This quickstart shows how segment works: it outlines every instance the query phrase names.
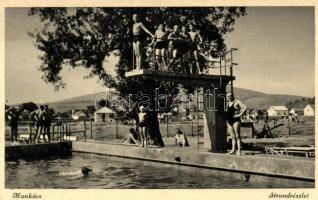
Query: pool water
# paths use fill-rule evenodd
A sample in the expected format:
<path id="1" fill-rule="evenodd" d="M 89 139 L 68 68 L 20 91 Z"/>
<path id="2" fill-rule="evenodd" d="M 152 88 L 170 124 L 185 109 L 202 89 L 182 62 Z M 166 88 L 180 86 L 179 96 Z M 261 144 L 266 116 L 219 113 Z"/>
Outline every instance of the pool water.
<path id="1" fill-rule="evenodd" d="M 91 154 L 73 153 L 73 156 L 63 159 L 59 158 L 55 159 L 28 161 L 23 160 L 13 161 L 6 161 L 5 166 L 5 184 L 6 188 L 63 188 L 109 188 L 113 189 L 118 188 L 158 188 L 163 189 L 184 188 L 255 188 L 270 187 L 260 183 L 258 184 L 253 183 L 216 173 L 211 170 L 203 170 L 198 168 L 184 169 L 179 166 L 174 166 L 163 164 L 140 161 Z M 87 166 L 93 169 L 93 172 L 87 176 L 78 176 L 66 175 L 77 171 L 84 166 Z"/>

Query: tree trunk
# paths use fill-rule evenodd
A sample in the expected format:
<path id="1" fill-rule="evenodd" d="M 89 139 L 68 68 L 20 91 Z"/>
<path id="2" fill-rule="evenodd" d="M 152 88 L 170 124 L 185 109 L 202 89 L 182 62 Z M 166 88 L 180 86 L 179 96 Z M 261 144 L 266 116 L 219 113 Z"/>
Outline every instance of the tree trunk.
<path id="1" fill-rule="evenodd" d="M 161 147 L 163 147 L 165 146 L 161 136 L 159 124 L 157 114 L 159 114 L 155 111 L 151 112 L 149 112 L 149 125 L 148 130 L 147 130 L 151 140 L 152 140 L 154 145 Z"/>

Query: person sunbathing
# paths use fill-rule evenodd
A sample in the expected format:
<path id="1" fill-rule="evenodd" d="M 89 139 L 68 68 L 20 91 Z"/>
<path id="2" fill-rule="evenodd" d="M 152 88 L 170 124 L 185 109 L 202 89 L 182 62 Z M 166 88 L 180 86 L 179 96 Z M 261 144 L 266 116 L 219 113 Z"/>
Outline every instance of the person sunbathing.
<path id="1" fill-rule="evenodd" d="M 125 142 L 127 140 L 129 144 L 138 144 L 138 142 L 137 137 L 138 137 L 136 132 L 134 128 L 131 128 L 129 131 L 130 133 L 124 137 L 121 141 L 121 143 Z"/>

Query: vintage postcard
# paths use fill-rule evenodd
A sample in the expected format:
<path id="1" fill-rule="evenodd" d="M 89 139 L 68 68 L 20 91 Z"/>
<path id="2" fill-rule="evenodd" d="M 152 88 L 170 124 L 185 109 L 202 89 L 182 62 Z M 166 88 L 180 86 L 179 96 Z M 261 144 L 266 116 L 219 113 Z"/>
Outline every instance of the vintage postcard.
<path id="1" fill-rule="evenodd" d="M 133 2 L 58 1 L 53 3 L 19 1 L 15 2 L 5 1 L 1 6 L 1 72 L 2 82 L 1 138 L 2 180 L 0 199 L 10 200 L 15 199 L 157 199 L 164 197 L 170 199 L 316 199 L 315 184 L 316 127 L 315 90 L 315 30 L 316 6 L 314 1 L 296 1 L 292 4 L 263 1 L 262 5 L 247 1 L 237 2 L 202 1 L 196 2 Z"/>

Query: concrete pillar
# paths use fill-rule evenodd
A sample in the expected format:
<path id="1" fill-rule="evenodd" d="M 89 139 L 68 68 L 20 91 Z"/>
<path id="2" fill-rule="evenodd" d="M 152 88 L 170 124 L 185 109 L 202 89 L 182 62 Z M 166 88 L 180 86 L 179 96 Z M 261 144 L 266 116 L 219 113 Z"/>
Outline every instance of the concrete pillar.
<path id="1" fill-rule="evenodd" d="M 203 99 L 205 116 L 204 117 L 204 147 L 212 152 L 226 152 L 227 146 L 227 136 L 225 108 L 226 108 L 226 101 L 225 97 L 226 91 L 226 82 L 221 85 L 219 84 L 214 87 L 207 87 L 203 89 L 205 94 Z"/>

